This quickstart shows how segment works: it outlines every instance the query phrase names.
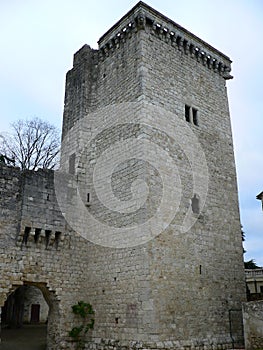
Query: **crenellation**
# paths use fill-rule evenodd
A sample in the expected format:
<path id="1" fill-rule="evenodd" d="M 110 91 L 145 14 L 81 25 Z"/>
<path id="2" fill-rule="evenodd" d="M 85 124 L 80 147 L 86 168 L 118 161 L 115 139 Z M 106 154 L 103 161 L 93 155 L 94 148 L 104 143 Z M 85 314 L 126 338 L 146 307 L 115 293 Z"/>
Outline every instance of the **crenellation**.
<path id="1" fill-rule="evenodd" d="M 140 1 L 140 6 L 136 5 L 133 12 L 133 9 L 114 26 L 98 41 L 99 45 L 100 58 L 102 59 L 108 56 L 109 52 L 106 46 L 110 45 L 112 50 L 119 47 L 122 42 L 121 38 L 126 36 L 127 28 L 130 35 L 127 39 L 136 34 L 138 30 L 144 30 L 156 36 L 161 40 L 174 47 L 176 46 L 179 51 L 183 51 L 187 55 L 191 46 L 191 57 L 195 57 L 198 62 L 202 62 L 206 67 L 210 68 L 210 64 L 206 64 L 209 59 L 213 62 L 214 72 L 218 72 L 218 64 L 221 67 L 219 71 L 222 76 L 226 79 L 230 79 L 233 77 L 229 74 L 231 69 L 231 60 L 226 56 L 189 32 L 174 22 L 152 9 L 147 5 Z M 138 7 L 140 10 L 138 13 Z"/>

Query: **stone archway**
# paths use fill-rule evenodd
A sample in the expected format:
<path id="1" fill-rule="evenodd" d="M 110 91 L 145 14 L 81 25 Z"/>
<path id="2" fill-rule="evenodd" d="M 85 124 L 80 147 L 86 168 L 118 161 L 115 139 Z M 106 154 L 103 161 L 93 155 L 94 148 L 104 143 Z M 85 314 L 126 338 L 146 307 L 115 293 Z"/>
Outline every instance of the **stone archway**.
<path id="1" fill-rule="evenodd" d="M 46 349 L 51 350 L 56 349 L 58 344 L 60 340 L 60 311 L 60 306 L 58 297 L 55 292 L 48 287 L 46 283 L 36 282 L 29 282 L 25 281 L 22 286 L 12 286 L 9 293 L 6 296 L 5 304 L 9 298 L 10 301 L 10 295 L 13 310 L 10 315 L 13 316 L 8 320 L 14 328 L 18 328 L 22 326 L 23 320 L 24 314 L 23 316 L 24 299 L 23 295 L 25 290 L 29 287 L 34 287 L 40 290 L 48 306 L 48 315 L 46 328 L 47 328 L 46 335 Z M 2 306 L 2 311 L 6 312 Z M 7 315 L 2 315 L 3 318 Z M 5 346 L 4 342 L 2 345 Z M 13 303 L 17 303 L 16 305 Z"/>

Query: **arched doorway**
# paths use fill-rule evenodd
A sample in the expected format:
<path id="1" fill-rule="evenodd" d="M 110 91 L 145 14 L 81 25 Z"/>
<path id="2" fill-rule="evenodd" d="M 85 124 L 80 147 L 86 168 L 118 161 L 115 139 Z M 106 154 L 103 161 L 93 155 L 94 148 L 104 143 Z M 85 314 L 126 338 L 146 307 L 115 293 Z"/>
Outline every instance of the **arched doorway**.
<path id="1" fill-rule="evenodd" d="M 19 287 L 12 293 L 8 297 L 2 309 L 2 313 L 1 320 L 2 328 L 20 328 L 24 325 L 31 324 L 46 324 L 48 317 L 49 307 L 40 289 L 34 286 L 24 285 Z"/>
<path id="2" fill-rule="evenodd" d="M 25 281 L 24 285 L 18 287 L 14 287 L 8 296 L 1 311 L 1 350 L 7 350 L 11 349 L 14 350 L 18 349 L 37 350 L 52 349 L 58 334 L 59 317 L 58 306 L 58 301 L 54 292 L 49 291 L 45 284 L 41 283 L 26 283 Z"/>

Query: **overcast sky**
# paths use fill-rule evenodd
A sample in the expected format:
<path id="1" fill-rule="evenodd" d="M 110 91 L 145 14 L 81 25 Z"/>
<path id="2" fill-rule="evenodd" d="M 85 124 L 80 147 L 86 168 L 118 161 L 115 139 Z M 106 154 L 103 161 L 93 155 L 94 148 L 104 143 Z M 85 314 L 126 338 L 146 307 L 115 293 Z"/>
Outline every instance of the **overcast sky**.
<path id="1" fill-rule="evenodd" d="M 1 132 L 8 130 L 9 123 L 18 119 L 36 116 L 43 118 L 60 127 L 62 122 L 65 74 L 72 66 L 72 55 L 86 43 L 97 49 L 97 41 L 104 32 L 138 2 L 130 0 L 95 1 L 85 0 L 0 0 L 0 43 L 1 51 L 0 60 Z M 258 265 L 263 266 L 263 215 L 259 202 L 254 197 L 263 190 L 263 163 L 262 159 L 263 141 L 263 88 L 263 47 L 262 43 L 263 31 L 263 0 L 225 0 L 220 2 L 209 0 L 147 0 L 148 4 L 206 41 L 230 57 L 233 61 L 232 68 L 233 80 L 227 82 L 234 142 L 238 179 L 241 220 L 246 236 L 245 248 L 247 251 L 245 259 L 255 259 Z"/>

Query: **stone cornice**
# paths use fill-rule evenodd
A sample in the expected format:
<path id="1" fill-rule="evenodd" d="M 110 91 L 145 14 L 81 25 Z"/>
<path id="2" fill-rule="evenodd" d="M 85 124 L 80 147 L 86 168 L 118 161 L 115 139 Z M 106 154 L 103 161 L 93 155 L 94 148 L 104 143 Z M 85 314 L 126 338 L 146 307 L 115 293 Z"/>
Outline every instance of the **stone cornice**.
<path id="1" fill-rule="evenodd" d="M 219 51 L 179 25 L 152 8 L 141 1 L 133 8 L 112 27 L 98 40 L 99 48 L 99 56 L 102 60 L 110 54 L 110 52 L 117 48 L 134 34 L 140 30 L 144 30 L 164 41 L 171 46 L 196 60 L 213 71 L 219 74 L 225 79 L 229 79 L 233 78 L 230 74 L 231 68 L 231 62 L 230 58 Z"/>

